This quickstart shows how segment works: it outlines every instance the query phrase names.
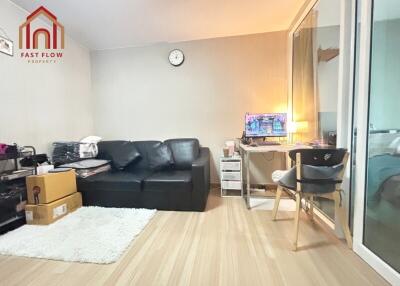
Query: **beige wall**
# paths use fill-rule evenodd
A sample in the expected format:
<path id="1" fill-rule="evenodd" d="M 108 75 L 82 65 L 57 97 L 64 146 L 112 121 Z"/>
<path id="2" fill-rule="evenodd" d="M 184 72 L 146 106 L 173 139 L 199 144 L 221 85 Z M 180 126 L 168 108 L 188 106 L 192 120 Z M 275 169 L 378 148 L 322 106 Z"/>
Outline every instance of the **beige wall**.
<path id="1" fill-rule="evenodd" d="M 218 159 L 225 141 L 241 136 L 243 129 L 245 112 L 287 112 L 287 32 L 275 32 L 262 34 L 186 42 L 171 44 L 162 44 L 142 47 L 92 52 L 92 88 L 96 99 L 94 111 L 95 129 L 97 134 L 107 139 L 124 139 L 139 140 L 158 139 L 162 140 L 177 137 L 198 137 L 202 145 L 211 147 L 213 159 L 212 170 L 212 181 L 217 182 Z M 263 183 L 270 182 L 269 176 L 264 178 L 272 169 L 279 168 L 281 163 L 278 156 L 267 155 L 258 157 L 255 163 L 256 182 Z M 185 63 L 179 67 L 172 67 L 168 61 L 168 54 L 174 47 L 184 51 L 186 58 Z"/>
<path id="2" fill-rule="evenodd" d="M 48 152 L 54 140 L 76 140 L 93 132 L 92 105 L 91 91 L 90 60 L 89 51 L 69 38 L 66 38 L 66 48 L 64 52 L 64 62 L 55 64 L 30 64 L 19 56 L 18 43 L 18 27 L 26 18 L 28 13 L 10 2 L 1 0 L 0 5 L 0 26 L 15 43 L 15 56 L 11 57 L 0 53 L 0 142 L 9 143 L 15 142 L 21 145 L 31 145 L 36 146 L 39 152 Z"/>
<path id="3" fill-rule="evenodd" d="M 185 42 L 174 44 L 162 44 L 143 47 L 93 52 L 90 59 L 88 50 L 67 37 L 64 61 L 58 64 L 33 65 L 20 58 L 17 46 L 14 58 L 0 54 L 1 107 L 5 107 L 0 114 L 0 141 L 8 143 L 16 142 L 22 145 L 35 145 L 39 152 L 49 152 L 52 142 L 56 140 L 76 140 L 94 132 L 107 139 L 130 139 L 134 140 L 163 139 L 178 137 L 198 137 L 203 145 L 211 148 L 213 158 L 212 169 L 212 182 L 218 182 L 218 161 L 224 141 L 239 137 L 243 129 L 243 119 L 245 112 L 286 112 L 287 86 L 286 31 L 261 34 Z M 28 13 L 7 1 L 0 1 L 0 27 L 18 44 L 18 27 Z M 255 182 L 262 183 L 271 182 L 266 174 L 281 166 L 281 159 L 271 156 L 258 156 L 254 161 Z M 181 48 L 187 59 L 181 67 L 175 68 L 168 63 L 168 52 L 174 48 Z"/>

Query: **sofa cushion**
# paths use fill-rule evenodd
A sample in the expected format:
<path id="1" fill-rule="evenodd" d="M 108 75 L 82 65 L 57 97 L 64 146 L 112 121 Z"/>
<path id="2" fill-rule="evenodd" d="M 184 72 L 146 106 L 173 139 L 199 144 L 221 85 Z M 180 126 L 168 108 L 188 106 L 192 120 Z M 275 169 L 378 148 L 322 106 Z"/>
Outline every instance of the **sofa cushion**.
<path id="1" fill-rule="evenodd" d="M 141 156 L 137 161 L 130 165 L 125 168 L 125 170 L 134 172 L 137 170 L 151 170 L 149 164 L 149 154 L 151 154 L 154 150 L 156 148 L 162 144 L 162 142 L 158 141 L 134 141 L 133 144 L 134 142 L 136 148 L 139 152 Z"/>
<path id="2" fill-rule="evenodd" d="M 150 171 L 143 171 L 145 170 L 133 173 L 124 171 L 108 172 L 101 173 L 82 179 L 78 179 L 78 190 L 81 191 L 129 191 L 140 192 L 143 180 L 152 174 Z"/>
<path id="3" fill-rule="evenodd" d="M 172 139 L 164 142 L 170 147 L 173 155 L 175 169 L 180 170 L 186 170 L 190 169 L 193 162 L 199 155 L 199 141 L 196 139 Z"/>
<path id="4" fill-rule="evenodd" d="M 140 158 L 141 155 L 133 142 L 125 141 L 103 141 L 98 143 L 98 147 L 99 151 L 98 158 L 100 159 L 111 160 L 114 167 L 119 170 L 122 170 L 128 165 Z"/>
<path id="5" fill-rule="evenodd" d="M 149 152 L 148 156 L 149 164 L 150 169 L 157 171 L 164 170 L 170 168 L 174 163 L 172 153 L 168 145 L 163 143 L 154 148 L 153 151 Z"/>
<path id="6" fill-rule="evenodd" d="M 160 171 L 153 174 L 144 180 L 144 184 L 143 191 L 146 192 L 152 191 L 155 192 L 190 192 L 192 189 L 192 176 L 191 171 L 175 170 L 170 170 L 166 171 Z"/>

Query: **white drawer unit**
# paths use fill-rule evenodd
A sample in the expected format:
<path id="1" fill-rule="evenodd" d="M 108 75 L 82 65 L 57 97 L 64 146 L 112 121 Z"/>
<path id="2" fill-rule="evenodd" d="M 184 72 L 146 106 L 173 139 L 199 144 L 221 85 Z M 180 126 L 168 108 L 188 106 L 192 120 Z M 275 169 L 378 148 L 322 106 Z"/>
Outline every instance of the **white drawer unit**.
<path id="1" fill-rule="evenodd" d="M 241 181 L 241 172 L 234 171 L 228 172 L 230 171 L 222 171 L 221 174 L 221 178 L 224 182 L 224 180 Z"/>
<path id="2" fill-rule="evenodd" d="M 241 171 L 241 162 L 233 161 L 222 161 L 221 164 L 221 171 L 227 171 L 225 170 L 234 171 Z"/>
<path id="3" fill-rule="evenodd" d="M 221 196 L 224 197 L 243 197 L 243 192 L 242 169 L 242 159 L 238 155 L 234 157 L 221 157 L 220 160 Z"/>
<path id="4" fill-rule="evenodd" d="M 222 181 L 222 188 L 228 190 L 241 190 L 242 188 L 242 182 L 240 181 Z"/>

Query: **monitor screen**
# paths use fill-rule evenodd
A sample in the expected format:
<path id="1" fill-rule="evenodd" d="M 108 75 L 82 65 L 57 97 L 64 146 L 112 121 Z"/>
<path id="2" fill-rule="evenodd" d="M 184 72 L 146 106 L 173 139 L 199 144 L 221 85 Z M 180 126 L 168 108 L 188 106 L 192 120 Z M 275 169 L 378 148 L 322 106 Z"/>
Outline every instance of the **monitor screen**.
<path id="1" fill-rule="evenodd" d="M 245 133 L 246 137 L 287 137 L 287 114 L 285 113 L 256 114 L 251 114 L 247 113 L 245 117 Z"/>

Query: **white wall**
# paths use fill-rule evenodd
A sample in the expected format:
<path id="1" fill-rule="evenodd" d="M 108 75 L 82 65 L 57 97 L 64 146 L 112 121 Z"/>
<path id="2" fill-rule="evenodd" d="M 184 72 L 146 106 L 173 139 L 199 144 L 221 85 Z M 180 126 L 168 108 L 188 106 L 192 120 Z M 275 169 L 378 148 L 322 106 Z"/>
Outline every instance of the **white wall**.
<path id="1" fill-rule="evenodd" d="M 224 141 L 241 136 L 245 112 L 285 112 L 287 108 L 286 32 L 280 32 L 149 46 L 145 47 L 93 52 L 91 58 L 87 49 L 67 37 L 63 62 L 56 64 L 31 64 L 19 57 L 18 42 L 18 27 L 25 19 L 28 13 L 8 1 L 0 1 L 0 26 L 15 43 L 15 57 L 0 54 L 0 107 L 0 142 L 36 146 L 39 152 L 50 152 L 52 142 L 56 140 L 77 140 L 89 134 L 96 133 L 107 139 L 130 139 L 134 140 L 163 139 L 178 137 L 198 137 L 204 146 L 210 146 L 213 155 L 212 180 L 218 182 L 217 163 Z M 260 156 L 253 164 L 256 183 L 270 183 L 268 175 L 272 170 L 281 167 L 282 160 L 276 156 Z M 185 52 L 186 60 L 182 67 L 174 68 L 168 62 L 168 52 L 174 48 L 180 48 Z"/>
<path id="2" fill-rule="evenodd" d="M 317 4 L 316 3 L 315 8 L 318 12 L 318 22 L 317 26 L 319 27 L 332 26 L 336 26 L 340 25 L 340 21 L 341 1 L 339 0 L 319 0 Z"/>
<path id="3" fill-rule="evenodd" d="M 324 61 L 318 62 L 317 69 L 317 73 L 318 103 L 319 105 L 317 110 L 319 114 L 319 134 L 318 138 L 322 138 L 326 139 L 327 132 L 332 131 L 337 131 L 337 120 L 338 98 L 339 67 L 339 56 L 338 56 L 325 63 Z M 315 39 L 316 43 L 316 48 L 319 49 L 339 48 L 340 32 L 340 26 L 327 26 L 319 27 L 316 28 L 316 35 Z"/>
<path id="4" fill-rule="evenodd" d="M 337 108 L 338 100 L 337 96 L 338 92 L 339 62 L 339 55 L 328 62 L 319 62 L 317 68 L 318 85 L 319 105 L 319 112 L 337 112 Z M 323 50 L 331 48 L 335 49 L 339 49 L 340 26 L 325 26 L 325 27 L 316 27 L 316 40 L 317 49 L 320 48 Z"/>
<path id="5" fill-rule="evenodd" d="M 39 152 L 48 152 L 54 140 L 76 140 L 93 133 L 93 129 L 90 64 L 90 58 L 89 51 L 66 36 L 66 45 L 63 62 L 55 64 L 30 64 L 19 56 L 18 43 L 18 28 L 24 21 L 28 13 L 6 0 L 0 0 L 0 26 L 15 43 L 15 56 L 11 57 L 0 53 L 0 142 L 9 143 L 15 142 L 21 145 L 35 145 Z M 68 26 L 65 31 L 68 33 Z"/>
<path id="6" fill-rule="evenodd" d="M 161 140 L 177 137 L 198 137 L 202 145 L 210 147 L 213 155 L 212 174 L 212 181 L 217 182 L 217 164 L 224 141 L 241 136 L 243 129 L 245 112 L 287 112 L 287 32 L 275 32 L 254 35 L 185 42 L 174 44 L 161 44 L 151 46 L 92 52 L 92 88 L 96 99 L 94 115 L 96 133 L 107 139 L 121 139 L 140 140 L 157 139 Z M 281 167 L 281 160 L 272 160 L 278 157 L 261 156 L 256 164 L 255 174 L 259 177 L 258 183 L 270 182 L 268 174 L 271 170 Z M 179 67 L 172 67 L 168 61 L 168 53 L 174 48 L 179 48 L 184 51 L 186 58 L 185 63 Z M 270 166 L 269 170 L 263 167 Z"/>

